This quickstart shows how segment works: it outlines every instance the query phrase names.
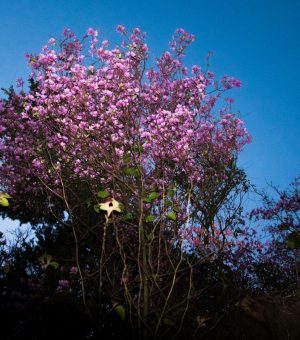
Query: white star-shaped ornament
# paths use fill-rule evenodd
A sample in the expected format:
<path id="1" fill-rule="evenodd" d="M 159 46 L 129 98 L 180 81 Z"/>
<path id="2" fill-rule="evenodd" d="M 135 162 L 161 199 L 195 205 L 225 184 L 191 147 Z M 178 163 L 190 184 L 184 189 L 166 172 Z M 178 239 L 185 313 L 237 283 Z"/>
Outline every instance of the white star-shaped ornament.
<path id="1" fill-rule="evenodd" d="M 100 203 L 99 206 L 100 209 L 106 211 L 107 213 L 107 219 L 110 216 L 113 211 L 122 212 L 120 203 L 113 198 L 104 203 Z"/>

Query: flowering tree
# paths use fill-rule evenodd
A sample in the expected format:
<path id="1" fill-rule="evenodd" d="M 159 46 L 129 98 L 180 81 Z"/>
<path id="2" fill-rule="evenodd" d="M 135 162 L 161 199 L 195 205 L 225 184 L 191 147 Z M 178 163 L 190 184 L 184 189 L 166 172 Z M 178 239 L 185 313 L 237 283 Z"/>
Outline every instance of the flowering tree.
<path id="1" fill-rule="evenodd" d="M 244 145 L 251 141 L 241 119 L 231 112 L 231 98 L 222 109 L 216 110 L 216 103 L 224 91 L 240 86 L 240 81 L 226 75 L 217 82 L 212 72 L 193 65 L 190 72 L 183 64 L 184 52 L 195 37 L 181 29 L 177 30 L 170 44 L 170 51 L 166 51 L 151 65 L 148 60 L 148 48 L 145 42 L 146 35 L 136 28 L 129 34 L 120 24 L 116 30 L 123 36 L 119 46 L 110 47 L 108 40 L 99 41 L 98 32 L 90 28 L 81 42 L 69 30 L 65 29 L 61 42 L 52 38 L 39 55 L 27 55 L 30 68 L 30 90 L 17 93 L 13 90 L 8 91 L 9 99 L 1 101 L 0 120 L 1 189 L 11 196 L 11 206 L 7 213 L 16 218 L 30 221 L 34 224 L 51 223 L 61 228 L 67 228 L 73 236 L 73 259 L 80 275 L 81 295 L 86 308 L 91 311 L 90 301 L 97 297 L 116 310 L 118 314 L 144 330 L 144 336 L 157 335 L 166 326 L 178 325 L 178 333 L 188 316 L 190 303 L 202 292 L 194 287 L 196 266 L 215 258 L 226 247 L 226 238 L 240 222 L 239 218 L 241 207 L 236 205 L 238 195 L 247 190 L 245 175 L 237 166 L 237 158 Z M 196 256 L 188 255 L 197 248 Z"/>
<path id="2" fill-rule="evenodd" d="M 300 208 L 300 177 L 297 177 L 290 185 L 290 187 L 286 190 L 281 191 L 273 186 L 273 188 L 279 197 L 277 201 L 274 199 L 270 199 L 267 195 L 263 195 L 263 200 L 264 206 L 258 209 L 254 209 L 251 213 L 251 218 L 254 220 L 263 220 L 268 221 L 268 227 L 270 231 L 278 236 L 281 240 L 286 238 L 288 247 L 292 249 L 299 248 L 300 246 L 300 218 L 299 214 Z"/>
<path id="3" fill-rule="evenodd" d="M 298 289 L 300 284 L 299 277 L 299 271 L 300 225 L 300 179 L 298 176 L 290 185 L 288 189 L 280 191 L 274 185 L 272 187 L 278 197 L 272 198 L 265 194 L 262 195 L 263 201 L 262 207 L 252 210 L 250 214 L 250 218 L 252 222 L 262 226 L 267 235 L 265 244 L 260 247 L 260 252 L 259 261 L 262 265 L 257 268 L 266 290 L 274 286 L 274 279 L 278 284 L 278 286 L 290 293 Z M 273 276 L 278 277 L 275 280 Z"/>

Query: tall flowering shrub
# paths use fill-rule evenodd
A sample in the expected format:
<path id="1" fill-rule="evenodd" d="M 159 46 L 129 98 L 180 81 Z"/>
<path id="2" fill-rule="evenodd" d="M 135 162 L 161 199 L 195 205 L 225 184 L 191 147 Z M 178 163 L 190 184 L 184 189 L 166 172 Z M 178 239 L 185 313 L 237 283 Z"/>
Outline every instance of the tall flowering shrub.
<path id="1" fill-rule="evenodd" d="M 106 297 L 123 318 L 134 321 L 148 332 L 157 334 L 163 325 L 177 325 L 179 330 L 188 314 L 190 300 L 198 294 L 193 287 L 193 262 L 187 255 L 189 246 L 196 247 L 198 255 L 193 261 L 205 261 L 223 249 L 226 237 L 239 222 L 236 210 L 222 212 L 222 208 L 236 201 L 235 193 L 244 190 L 245 176 L 236 164 L 237 158 L 244 145 L 250 142 L 250 138 L 240 118 L 231 111 L 231 98 L 220 110 L 215 107 L 223 92 L 242 84 L 236 79 L 225 75 L 218 81 L 210 70 L 203 71 L 197 64 L 189 69 L 182 63 L 186 49 L 195 37 L 181 29 L 177 30 L 170 43 L 170 48 L 152 63 L 149 62 L 146 35 L 136 28 L 129 33 L 121 24 L 117 29 L 121 36 L 120 45 L 112 46 L 108 40 L 101 40 L 96 30 L 90 28 L 80 42 L 69 29 L 64 30 L 61 42 L 51 38 L 39 55 L 27 55 L 30 68 L 30 90 L 18 92 L 10 91 L 8 100 L 1 100 L 0 117 L 0 187 L 11 196 L 11 209 L 18 217 L 26 211 L 36 224 L 50 220 L 69 227 L 74 237 L 74 259 L 79 271 L 83 300 L 87 307 L 97 285 L 100 298 Z M 89 261 L 82 255 L 89 253 Z"/>

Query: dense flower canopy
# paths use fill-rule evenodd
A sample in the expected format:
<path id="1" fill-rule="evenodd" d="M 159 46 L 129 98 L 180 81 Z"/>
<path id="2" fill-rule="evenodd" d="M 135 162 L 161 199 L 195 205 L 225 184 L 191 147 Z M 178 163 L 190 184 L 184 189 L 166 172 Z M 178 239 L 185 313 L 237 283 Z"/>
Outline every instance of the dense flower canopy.
<path id="1" fill-rule="evenodd" d="M 145 42 L 146 35 L 136 28 L 128 35 L 124 26 L 118 25 L 117 30 L 124 39 L 119 45 L 111 48 L 108 40 L 99 41 L 98 32 L 90 27 L 82 41 L 78 40 L 70 30 L 65 29 L 60 43 L 52 37 L 39 55 L 28 55 L 29 64 L 32 70 L 30 92 L 14 94 L 9 101 L 1 100 L 0 125 L 1 139 L 0 144 L 1 160 L 0 175 L 2 188 L 15 198 L 14 209 L 23 204 L 34 210 L 33 197 L 39 197 L 46 187 L 48 200 L 44 205 L 45 209 L 52 205 L 50 197 L 63 197 L 62 177 L 72 183 L 87 181 L 95 194 L 101 188 L 107 189 L 115 198 L 121 195 L 120 188 L 112 184 L 114 179 L 127 184 L 142 174 L 146 190 L 156 187 L 160 192 L 165 188 L 172 188 L 175 183 L 195 187 L 211 177 L 220 182 L 227 179 L 229 169 L 241 148 L 251 140 L 242 121 L 232 113 L 229 104 L 213 114 L 216 102 L 224 91 L 241 85 L 235 78 L 225 76 L 218 82 L 211 71 L 202 71 L 196 64 L 189 72 L 182 61 L 186 47 L 194 40 L 194 36 L 181 29 L 177 30 L 170 44 L 170 51 L 165 52 L 155 61 L 155 65 L 148 66 L 148 47 Z M 131 187 L 133 195 L 136 189 Z"/>

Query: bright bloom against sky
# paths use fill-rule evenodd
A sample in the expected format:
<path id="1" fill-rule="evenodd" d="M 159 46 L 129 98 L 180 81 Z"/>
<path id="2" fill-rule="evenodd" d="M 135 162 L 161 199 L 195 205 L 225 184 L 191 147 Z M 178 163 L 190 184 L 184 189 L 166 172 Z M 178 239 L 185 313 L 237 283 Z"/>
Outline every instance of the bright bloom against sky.
<path id="1" fill-rule="evenodd" d="M 128 28 L 139 27 L 148 33 L 148 42 L 150 49 L 150 56 L 156 56 L 168 47 L 168 41 L 176 28 L 181 27 L 196 36 L 196 40 L 187 51 L 187 63 L 191 66 L 195 64 L 206 66 L 206 53 L 213 50 L 210 69 L 219 77 L 225 74 L 236 77 L 242 81 L 242 88 L 232 91 L 231 95 L 235 98 L 234 109 L 239 111 L 253 139 L 253 143 L 246 147 L 239 160 L 240 166 L 245 169 L 252 183 L 261 188 L 266 186 L 266 181 L 271 181 L 283 188 L 300 173 L 300 87 L 299 83 L 300 73 L 299 61 L 300 57 L 300 2 L 294 0 L 238 1 L 232 0 L 220 1 L 159 1 L 155 0 L 148 2 L 137 1 L 91 0 L 81 1 L 77 0 L 47 1 L 28 0 L 8 1 L 0 0 L 1 19 L 0 24 L 0 51 L 1 55 L 0 72 L 0 86 L 6 88 L 15 83 L 17 77 L 27 77 L 29 70 L 24 56 L 25 52 L 38 52 L 50 37 L 60 37 L 65 26 L 74 31 L 79 37 L 84 35 L 88 27 L 93 27 L 99 31 L 99 37 L 112 39 L 117 24 L 122 24 Z"/>

